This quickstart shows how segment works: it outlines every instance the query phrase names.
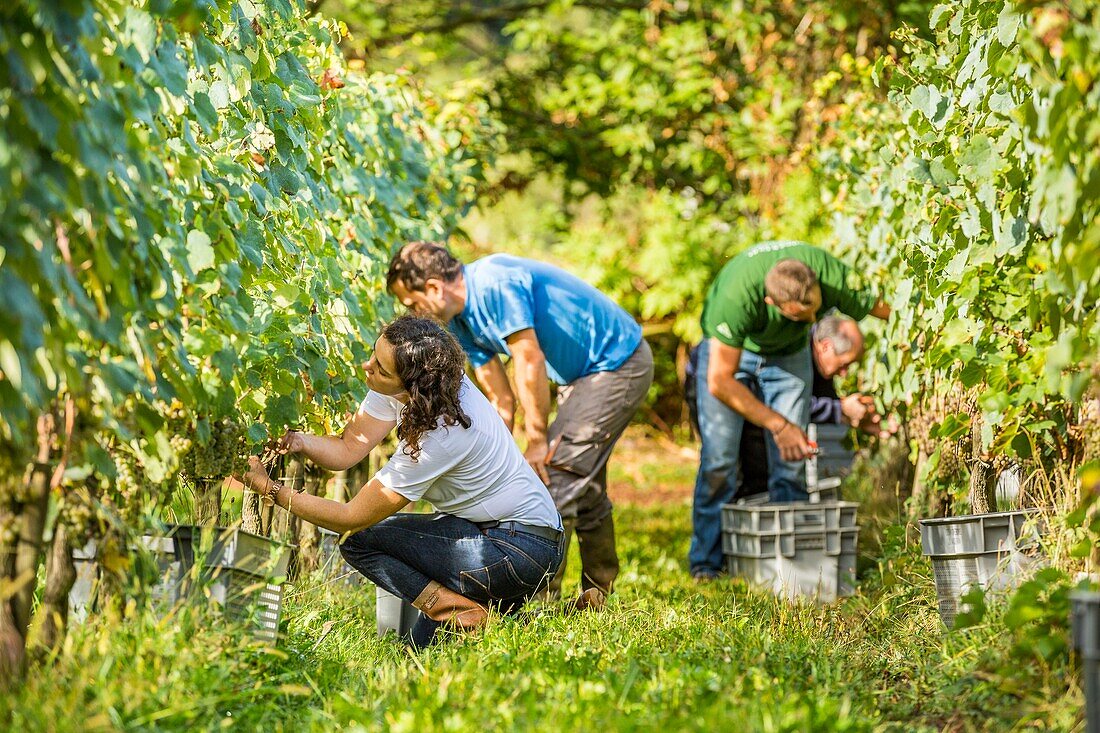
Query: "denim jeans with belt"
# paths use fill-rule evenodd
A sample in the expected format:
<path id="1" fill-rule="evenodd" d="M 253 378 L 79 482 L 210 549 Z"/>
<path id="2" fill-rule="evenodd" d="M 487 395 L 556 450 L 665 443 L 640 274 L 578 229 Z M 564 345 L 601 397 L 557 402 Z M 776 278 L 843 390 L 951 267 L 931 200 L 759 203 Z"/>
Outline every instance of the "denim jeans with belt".
<path id="1" fill-rule="evenodd" d="M 707 387 L 710 350 L 710 342 L 705 340 L 700 347 L 698 373 L 697 406 L 701 444 L 701 462 L 695 486 L 693 509 L 693 532 L 689 554 L 691 572 L 718 573 L 724 569 L 721 542 L 721 505 L 734 500 L 738 484 L 738 465 L 744 417 L 712 395 Z M 794 354 L 783 356 L 763 356 L 743 349 L 736 379 L 751 390 L 763 403 L 805 430 L 809 419 L 812 379 L 812 362 L 808 346 Z M 805 461 L 784 461 L 770 433 L 765 430 L 769 470 L 768 487 L 770 501 L 778 502 L 805 500 L 808 496 L 805 486 Z"/>
<path id="2" fill-rule="evenodd" d="M 400 513 L 387 518 L 348 537 L 340 546 L 341 553 L 348 563 L 380 587 L 411 603 L 433 581 L 480 603 L 507 613 L 517 610 L 557 569 L 563 554 L 562 539 L 553 540 L 514 529 L 482 528 L 467 520 L 453 515 Z M 430 626 L 428 637 L 438 625 L 423 616 L 418 626 Z"/>

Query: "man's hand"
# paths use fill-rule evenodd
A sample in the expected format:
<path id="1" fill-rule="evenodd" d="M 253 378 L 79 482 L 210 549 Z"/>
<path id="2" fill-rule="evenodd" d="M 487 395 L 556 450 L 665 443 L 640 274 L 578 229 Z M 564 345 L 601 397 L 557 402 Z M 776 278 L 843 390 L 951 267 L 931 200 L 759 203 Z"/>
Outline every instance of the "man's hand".
<path id="1" fill-rule="evenodd" d="M 858 427 L 863 432 L 884 439 L 896 434 L 900 428 L 900 424 L 895 415 L 890 415 L 884 423 L 881 416 L 876 413 L 871 413 Z"/>
<path id="2" fill-rule="evenodd" d="M 795 461 L 804 460 L 814 453 L 814 447 L 810 442 L 807 435 L 803 432 L 799 426 L 785 420 L 783 425 L 776 430 L 771 431 L 782 458 L 786 461 Z"/>
<path id="3" fill-rule="evenodd" d="M 529 465 L 533 468 L 544 484 L 549 485 L 550 480 L 546 465 L 548 458 L 548 446 L 546 440 L 529 440 L 524 456 Z"/>
<path id="4" fill-rule="evenodd" d="M 302 433 L 294 431 L 288 431 L 276 442 L 275 449 L 280 455 L 285 455 L 289 453 L 299 453 L 303 451 L 305 446 L 304 438 Z"/>
<path id="5" fill-rule="evenodd" d="M 871 396 L 858 393 L 851 393 L 840 400 L 842 416 L 849 426 L 858 427 L 865 422 L 872 420 L 876 422 L 878 417 L 874 405 L 874 401 Z"/>

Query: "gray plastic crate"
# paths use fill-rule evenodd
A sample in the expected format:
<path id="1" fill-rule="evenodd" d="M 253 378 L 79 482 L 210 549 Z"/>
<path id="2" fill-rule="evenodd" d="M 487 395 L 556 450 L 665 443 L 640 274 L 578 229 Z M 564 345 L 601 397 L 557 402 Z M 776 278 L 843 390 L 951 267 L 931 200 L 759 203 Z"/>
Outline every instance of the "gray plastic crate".
<path id="1" fill-rule="evenodd" d="M 346 563 L 339 549 L 341 535 L 328 529 L 319 527 L 320 537 L 320 564 L 319 571 L 322 577 L 353 587 L 362 586 L 366 581 L 366 577 Z"/>
<path id="2" fill-rule="evenodd" d="M 95 596 L 98 585 L 98 566 L 96 562 L 97 547 L 96 542 L 92 540 L 82 547 L 73 549 L 72 556 L 77 576 L 69 593 L 69 607 L 70 619 L 77 622 L 84 621 L 95 604 Z"/>
<path id="3" fill-rule="evenodd" d="M 818 447 L 818 454 L 807 459 L 806 472 L 807 485 L 814 485 L 825 479 L 843 477 L 849 473 L 854 459 L 854 453 L 843 445 L 850 427 L 844 425 L 811 423 L 808 427 L 807 434 L 810 440 L 816 442 Z"/>
<path id="4" fill-rule="evenodd" d="M 857 516 L 858 504 L 850 502 L 833 502 L 816 504 L 793 502 L 788 503 L 753 505 L 735 504 L 722 506 L 723 550 L 727 557 L 727 568 L 731 575 L 744 577 L 752 583 L 766 587 L 779 595 L 791 598 L 813 596 L 826 602 L 853 593 L 858 535 Z"/>
<path id="5" fill-rule="evenodd" d="M 813 504 L 805 502 L 787 502 L 760 504 L 726 504 L 722 506 L 721 520 L 723 532 L 787 532 L 802 529 L 833 530 L 855 527 L 858 504 L 854 502 L 836 502 Z"/>
<path id="6" fill-rule="evenodd" d="M 381 637 L 392 631 L 396 633 L 401 637 L 408 637 L 411 633 L 413 627 L 419 617 L 420 613 L 412 604 L 392 594 L 380 587 L 376 588 L 376 621 L 378 636 Z"/>
<path id="7" fill-rule="evenodd" d="M 1033 524 L 1039 515 L 1037 510 L 1027 509 L 1014 511 L 920 520 L 922 548 L 924 554 L 932 557 L 965 554 L 976 554 L 997 551 L 1005 547 L 1017 547 L 1025 538 L 1025 526 L 1030 520 Z M 1029 541 L 1036 541 L 1038 536 L 1032 528 Z"/>
<path id="8" fill-rule="evenodd" d="M 1038 514 L 1036 510 L 1015 511 L 920 520 L 922 552 L 929 557 L 932 563 L 941 620 L 950 628 L 960 608 L 961 597 L 975 585 L 989 592 L 1015 587 L 1023 576 L 1043 564 L 1037 524 Z"/>
<path id="9" fill-rule="evenodd" d="M 1100 592 L 1076 591 L 1071 594 L 1071 623 L 1073 634 L 1073 645 L 1079 654 L 1081 661 L 1082 687 L 1085 693 L 1086 703 L 1086 733 L 1100 733 Z"/>
<path id="10" fill-rule="evenodd" d="M 855 553 L 858 537 L 858 528 L 822 531 L 814 530 L 804 530 L 774 533 L 723 533 L 723 553 L 745 556 L 770 556 L 781 555 L 792 558 L 798 552 L 819 551 L 831 555 Z"/>
<path id="11" fill-rule="evenodd" d="M 138 539 L 138 546 L 151 554 L 156 564 L 158 580 L 148 591 L 148 599 L 159 608 L 166 609 L 176 602 L 178 595 L 180 565 L 175 556 L 173 540 L 169 537 L 146 535 Z M 76 579 L 69 593 L 69 605 L 70 619 L 81 623 L 95 607 L 99 583 L 99 568 L 97 560 L 97 541 L 91 540 L 82 547 L 73 549 L 72 556 L 76 572 Z"/>
<path id="12" fill-rule="evenodd" d="M 236 528 L 215 528 L 209 549 L 203 557 L 202 568 L 195 569 L 197 527 L 183 525 L 172 528 L 170 533 L 175 541 L 175 550 L 182 569 L 181 595 L 196 595 L 201 587 L 210 599 L 220 605 L 228 618 L 248 622 L 253 626 L 255 638 L 275 643 L 278 639 L 283 588 L 290 556 L 289 547 L 268 538 L 252 534 Z"/>
<path id="13" fill-rule="evenodd" d="M 181 564 L 176 558 L 174 548 L 174 540 L 170 537 L 145 535 L 139 539 L 140 546 L 152 555 L 155 560 L 158 580 L 148 591 L 148 597 L 155 604 L 163 608 L 167 608 L 176 602 L 178 598 L 180 571 Z"/>
<path id="14" fill-rule="evenodd" d="M 856 558 L 855 545 L 858 538 L 858 528 L 837 531 L 845 537 L 838 543 L 845 551 L 834 554 L 823 548 L 806 549 L 796 548 L 789 556 L 779 552 L 768 555 L 726 554 L 727 569 L 730 575 L 744 578 L 753 584 L 767 589 L 779 596 L 793 600 L 804 597 L 811 597 L 824 602 L 830 602 L 855 592 Z"/>

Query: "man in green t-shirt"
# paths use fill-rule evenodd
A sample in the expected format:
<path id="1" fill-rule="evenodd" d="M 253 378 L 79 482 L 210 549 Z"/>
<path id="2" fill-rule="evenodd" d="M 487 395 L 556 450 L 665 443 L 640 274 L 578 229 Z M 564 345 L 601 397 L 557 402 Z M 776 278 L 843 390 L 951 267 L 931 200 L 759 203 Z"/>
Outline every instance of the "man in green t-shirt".
<path id="1" fill-rule="evenodd" d="M 850 286 L 850 268 L 820 248 L 800 242 L 766 242 L 739 254 L 723 268 L 708 292 L 702 318 L 704 338 L 699 355 L 697 403 L 702 448 L 693 504 L 693 533 L 689 557 L 692 576 L 703 579 L 717 576 L 723 569 L 720 520 L 721 505 L 733 500 L 737 487 L 739 447 L 745 419 L 765 430 L 769 463 L 769 494 L 772 501 L 805 500 L 805 459 L 813 451 L 805 432 L 808 424 L 813 371 L 808 334 L 817 316 L 835 308 L 858 321 L 868 315 L 886 319 L 890 308 L 869 291 Z"/>

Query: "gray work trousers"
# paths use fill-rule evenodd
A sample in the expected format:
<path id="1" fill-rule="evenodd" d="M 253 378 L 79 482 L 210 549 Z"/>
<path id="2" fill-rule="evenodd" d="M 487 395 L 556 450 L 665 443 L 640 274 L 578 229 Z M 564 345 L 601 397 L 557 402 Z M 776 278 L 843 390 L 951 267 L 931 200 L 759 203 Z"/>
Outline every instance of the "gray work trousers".
<path id="1" fill-rule="evenodd" d="M 616 370 L 590 374 L 558 389 L 558 414 L 548 430 L 548 444 L 552 452 L 547 465 L 550 478 L 549 490 L 563 519 L 574 522 L 577 533 L 595 530 L 611 512 L 612 506 L 607 494 L 607 463 L 615 444 L 645 398 L 653 378 L 653 356 L 644 338 L 631 357 Z"/>

